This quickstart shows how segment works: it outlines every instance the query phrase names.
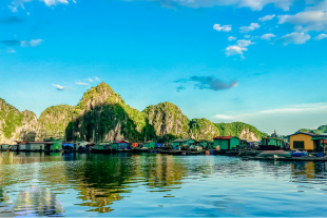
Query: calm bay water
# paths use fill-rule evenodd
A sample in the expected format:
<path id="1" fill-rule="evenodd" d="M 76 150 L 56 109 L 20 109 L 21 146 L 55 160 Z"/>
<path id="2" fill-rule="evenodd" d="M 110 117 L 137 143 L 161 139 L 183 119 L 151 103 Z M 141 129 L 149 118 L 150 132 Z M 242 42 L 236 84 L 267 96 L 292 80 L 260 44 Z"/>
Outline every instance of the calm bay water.
<path id="1" fill-rule="evenodd" d="M 263 161 L 244 161 L 236 157 L 213 156 L 180 156 L 145 154 L 136 155 L 128 154 L 103 155 L 99 154 L 53 154 L 49 155 L 34 153 L 22 153 L 18 154 L 3 152 L 0 158 L 0 216 L 72 216 L 76 217 L 95 216 L 112 216 L 116 217 L 145 216 L 175 217 L 192 216 L 327 216 L 327 163 Z"/>

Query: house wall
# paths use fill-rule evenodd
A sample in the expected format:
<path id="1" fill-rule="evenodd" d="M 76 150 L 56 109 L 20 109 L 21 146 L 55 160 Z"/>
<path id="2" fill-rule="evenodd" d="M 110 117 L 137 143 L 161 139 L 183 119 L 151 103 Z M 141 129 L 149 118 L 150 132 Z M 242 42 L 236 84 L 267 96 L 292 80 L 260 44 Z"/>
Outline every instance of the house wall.
<path id="1" fill-rule="evenodd" d="M 314 150 L 314 144 L 313 146 L 312 136 L 307 135 L 303 134 L 298 134 L 296 135 L 290 136 L 290 148 L 293 149 L 294 141 L 303 141 L 304 143 L 304 149 L 307 150 Z"/>
<path id="2" fill-rule="evenodd" d="M 240 140 L 239 139 L 235 137 L 236 138 L 232 138 L 230 141 L 230 149 L 231 149 L 235 146 L 241 145 L 240 144 Z"/>
<path id="3" fill-rule="evenodd" d="M 218 144 L 220 148 L 220 150 L 228 150 L 228 141 L 230 140 L 215 139 L 214 140 L 214 147 L 215 149 Z"/>
<path id="4" fill-rule="evenodd" d="M 145 143 L 144 146 L 148 148 L 154 148 L 155 146 L 155 142 L 151 142 L 149 143 Z"/>

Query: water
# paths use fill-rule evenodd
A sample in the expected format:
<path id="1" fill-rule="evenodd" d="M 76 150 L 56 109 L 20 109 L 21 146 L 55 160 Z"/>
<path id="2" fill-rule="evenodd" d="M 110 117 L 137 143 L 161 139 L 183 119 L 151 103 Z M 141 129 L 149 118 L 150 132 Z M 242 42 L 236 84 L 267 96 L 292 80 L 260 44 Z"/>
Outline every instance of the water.
<path id="1" fill-rule="evenodd" d="M 99 154 L 53 154 L 49 155 L 34 153 L 22 153 L 18 154 L 4 152 L 0 158 L 0 216 L 72 216 L 76 217 L 95 216 L 112 216 L 116 217 L 145 216 L 175 217 L 190 216 L 275 216 L 326 216 L 327 202 L 327 163 L 302 162 L 256 161 L 244 161 L 236 157 L 213 156 L 178 156 L 147 154 L 134 155 L 130 154 L 103 155 Z"/>

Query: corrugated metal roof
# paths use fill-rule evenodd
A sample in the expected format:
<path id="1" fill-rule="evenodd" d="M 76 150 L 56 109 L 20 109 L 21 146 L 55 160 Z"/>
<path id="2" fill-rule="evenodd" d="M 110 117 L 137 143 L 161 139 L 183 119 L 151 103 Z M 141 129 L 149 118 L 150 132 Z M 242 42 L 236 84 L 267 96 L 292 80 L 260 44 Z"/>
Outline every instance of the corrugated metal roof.
<path id="1" fill-rule="evenodd" d="M 316 134 L 312 133 L 293 133 L 295 134 L 288 135 L 288 137 L 296 135 L 301 134 L 312 136 L 318 136 Z"/>

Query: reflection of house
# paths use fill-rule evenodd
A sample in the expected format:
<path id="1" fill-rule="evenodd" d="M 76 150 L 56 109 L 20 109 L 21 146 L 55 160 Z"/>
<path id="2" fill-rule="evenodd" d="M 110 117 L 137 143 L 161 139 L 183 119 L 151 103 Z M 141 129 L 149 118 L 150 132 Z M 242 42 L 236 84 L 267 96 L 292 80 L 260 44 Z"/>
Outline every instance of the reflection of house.
<path id="1" fill-rule="evenodd" d="M 222 150 L 231 150 L 232 148 L 240 145 L 240 139 L 238 137 L 232 136 L 218 136 L 213 139 L 214 141 L 214 146 L 216 149 L 218 145 L 219 147 L 219 149 Z"/>
<path id="2" fill-rule="evenodd" d="M 289 135 L 290 141 L 290 147 L 291 149 L 295 149 L 311 151 L 323 151 L 324 148 L 327 143 L 327 137 L 324 135 L 318 135 L 311 133 L 296 133 L 292 135 Z"/>
<path id="3" fill-rule="evenodd" d="M 32 186 L 32 187 L 21 192 L 17 195 L 17 199 L 14 205 L 14 209 L 16 214 L 22 216 L 34 215 L 39 216 L 64 216 L 64 209 L 61 203 L 54 193 L 53 193 L 48 189 Z"/>

